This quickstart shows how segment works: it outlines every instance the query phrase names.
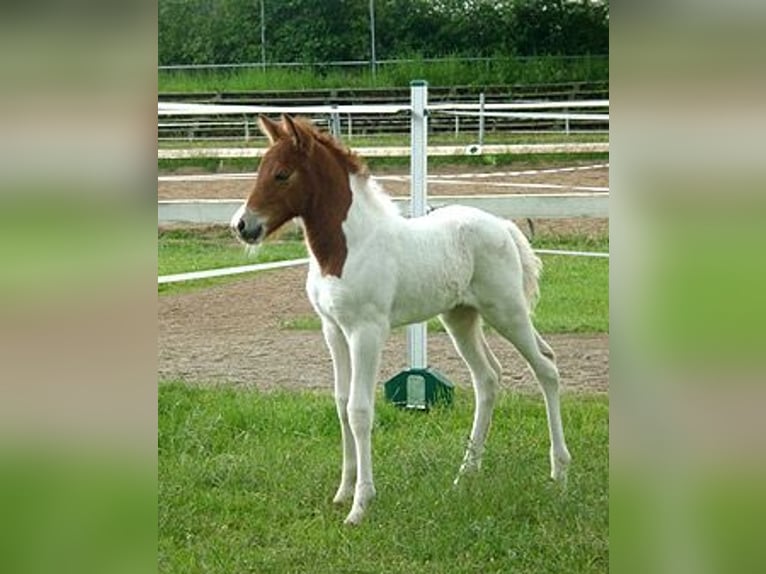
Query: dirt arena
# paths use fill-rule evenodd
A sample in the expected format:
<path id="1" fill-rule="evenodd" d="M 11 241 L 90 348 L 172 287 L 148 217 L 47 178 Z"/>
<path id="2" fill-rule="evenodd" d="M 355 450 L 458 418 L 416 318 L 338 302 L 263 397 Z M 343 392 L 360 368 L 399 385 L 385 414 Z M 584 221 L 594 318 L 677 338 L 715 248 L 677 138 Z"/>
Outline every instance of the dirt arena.
<path id="1" fill-rule="evenodd" d="M 261 273 L 218 286 L 181 294 L 160 296 L 158 307 L 158 376 L 162 379 L 178 379 L 200 384 L 227 384 L 264 389 L 283 388 L 332 389 L 332 366 L 320 332 L 288 330 L 282 326 L 286 321 L 310 315 L 312 311 L 304 290 L 305 266 Z M 600 162 L 590 161 L 564 165 L 442 168 L 428 170 L 430 176 L 444 176 L 446 183 L 429 183 L 429 195 L 523 193 L 555 193 L 580 190 L 572 188 L 608 188 L 608 167 L 602 167 L 550 173 L 538 173 L 556 168 L 588 167 Z M 545 336 L 557 353 L 564 391 L 608 393 L 609 369 L 608 334 L 554 335 Z M 162 182 L 158 188 L 159 199 L 206 198 L 244 198 L 253 184 L 250 180 Z M 515 390 L 537 392 L 533 376 L 523 360 L 511 345 L 494 333 L 489 333 L 488 340 L 504 367 L 503 387 Z M 444 333 L 429 334 L 428 351 L 430 364 L 462 388 L 471 385 L 468 372 Z M 535 220 L 535 233 L 559 233 L 602 234 L 608 230 L 608 221 L 599 219 Z M 406 367 L 405 330 L 399 329 L 393 333 L 384 350 L 380 380 L 387 379 Z M 406 195 L 410 191 L 403 171 L 389 170 L 375 174 L 391 195 Z M 470 172 L 482 176 L 457 183 L 453 176 Z M 557 185 L 561 188 L 540 188 L 537 184 Z M 502 188 L 496 183 L 520 185 Z"/>

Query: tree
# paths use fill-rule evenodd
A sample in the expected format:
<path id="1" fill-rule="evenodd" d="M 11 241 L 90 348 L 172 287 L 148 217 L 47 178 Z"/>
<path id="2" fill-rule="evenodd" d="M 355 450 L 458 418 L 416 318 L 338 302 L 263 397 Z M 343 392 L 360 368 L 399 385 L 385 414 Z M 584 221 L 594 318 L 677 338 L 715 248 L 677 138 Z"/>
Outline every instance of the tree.
<path id="1" fill-rule="evenodd" d="M 418 55 L 426 57 L 504 55 L 572 55 L 608 53 L 608 2 L 581 0 L 375 0 L 376 28 L 376 51 L 379 59 L 395 59 Z M 260 0 L 159 0 L 159 64 L 189 64 L 258 62 L 261 58 L 260 22 Z M 369 0 L 265 0 L 266 48 L 267 60 L 271 62 L 317 62 L 366 59 L 370 58 Z"/>

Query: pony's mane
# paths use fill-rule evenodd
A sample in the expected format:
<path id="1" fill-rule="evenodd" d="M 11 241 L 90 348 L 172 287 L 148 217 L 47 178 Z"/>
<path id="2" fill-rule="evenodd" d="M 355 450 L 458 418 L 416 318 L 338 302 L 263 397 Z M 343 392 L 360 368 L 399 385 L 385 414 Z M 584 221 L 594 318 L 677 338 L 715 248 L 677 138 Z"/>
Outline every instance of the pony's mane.
<path id="1" fill-rule="evenodd" d="M 361 157 L 347 147 L 342 144 L 329 133 L 320 131 L 310 120 L 303 118 L 295 118 L 294 122 L 311 135 L 317 142 L 321 144 L 336 156 L 342 163 L 349 173 L 365 177 L 369 175 L 369 170 L 367 165 Z"/>

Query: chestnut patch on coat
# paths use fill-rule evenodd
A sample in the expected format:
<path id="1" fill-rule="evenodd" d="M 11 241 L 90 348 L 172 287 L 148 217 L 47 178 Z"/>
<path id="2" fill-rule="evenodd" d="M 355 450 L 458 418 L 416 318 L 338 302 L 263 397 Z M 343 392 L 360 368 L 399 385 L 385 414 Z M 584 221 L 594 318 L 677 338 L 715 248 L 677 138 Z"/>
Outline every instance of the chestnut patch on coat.
<path id="1" fill-rule="evenodd" d="M 304 221 L 307 244 L 318 262 L 323 275 L 341 276 L 347 255 L 347 243 L 342 227 L 352 202 L 349 175 L 370 176 L 367 166 L 358 156 L 329 135 L 318 130 L 310 121 L 283 115 L 280 124 L 260 115 L 259 122 L 262 132 L 269 138 L 271 145 L 263 156 L 255 186 L 247 200 L 247 207 L 264 219 L 268 236 L 292 218 L 299 217 Z"/>

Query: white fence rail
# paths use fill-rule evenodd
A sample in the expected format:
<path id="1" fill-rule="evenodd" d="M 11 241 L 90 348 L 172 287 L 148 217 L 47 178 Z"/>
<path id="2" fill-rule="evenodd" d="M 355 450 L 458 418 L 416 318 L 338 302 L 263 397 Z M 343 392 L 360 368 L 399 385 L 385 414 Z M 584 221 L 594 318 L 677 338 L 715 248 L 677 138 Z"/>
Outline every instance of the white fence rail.
<path id="1" fill-rule="evenodd" d="M 432 196 L 428 198 L 428 204 L 432 209 L 454 204 L 476 207 L 502 217 L 511 218 L 560 218 L 579 217 L 608 218 L 609 193 L 566 193 L 560 194 L 473 195 L 445 196 Z M 241 199 L 200 199 L 196 200 L 159 200 L 158 205 L 158 224 L 174 224 L 185 223 L 215 225 L 223 225 L 228 224 L 233 214 L 243 204 Z M 410 198 L 393 198 L 402 214 L 409 214 Z"/>
<path id="2" fill-rule="evenodd" d="M 430 156 L 453 156 L 487 154 L 529 154 L 552 153 L 605 153 L 609 151 L 609 142 L 604 142 L 590 143 L 531 144 L 468 146 L 429 146 L 426 153 Z M 235 158 L 259 158 L 265 153 L 265 148 L 192 148 L 190 149 L 158 149 L 158 159 L 214 158 L 218 159 Z M 393 146 L 373 148 L 355 147 L 354 151 L 363 157 L 408 157 L 411 153 L 411 148 L 407 146 Z"/>
<path id="3" fill-rule="evenodd" d="M 158 102 L 158 116 L 204 115 L 249 115 L 286 113 L 311 115 L 316 114 L 329 115 L 336 114 L 393 114 L 411 111 L 411 103 L 344 105 L 303 106 L 258 106 L 252 105 Z M 609 100 L 573 100 L 567 101 L 490 103 L 485 104 L 475 103 L 451 103 L 429 104 L 427 110 L 436 112 L 461 111 L 488 112 L 492 111 L 588 108 L 609 108 Z"/>
<path id="4" fill-rule="evenodd" d="M 407 103 L 374 104 L 296 105 L 209 104 L 177 102 L 158 102 L 158 138 L 162 140 L 209 140 L 238 138 L 240 132 L 245 141 L 249 141 L 258 114 L 277 114 L 284 113 L 306 115 L 319 122 L 326 122 L 337 136 L 344 130 L 352 140 L 356 118 L 364 124 L 363 131 L 369 130 L 370 116 L 400 116 L 411 113 L 411 105 Z M 490 118 L 512 120 L 512 132 L 529 132 L 572 133 L 571 125 L 572 121 L 589 132 L 602 132 L 596 125 L 603 124 L 608 128 L 609 116 L 609 100 L 523 101 L 485 103 L 481 93 L 478 103 L 448 102 L 428 105 L 428 110 L 435 121 L 437 114 L 454 118 L 455 135 L 461 131 L 461 118 L 471 124 L 471 117 L 478 120 L 478 141 L 483 144 L 485 119 Z M 389 123 L 378 123 L 374 133 L 388 133 Z M 400 133 L 395 121 L 391 125 L 392 133 Z M 437 122 L 441 132 L 447 132 L 444 122 Z M 341 129 L 342 117 L 346 124 L 346 130 Z"/>

